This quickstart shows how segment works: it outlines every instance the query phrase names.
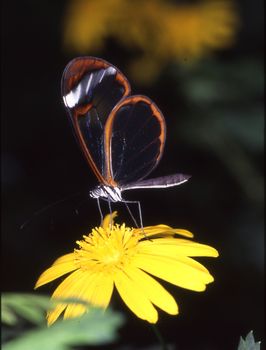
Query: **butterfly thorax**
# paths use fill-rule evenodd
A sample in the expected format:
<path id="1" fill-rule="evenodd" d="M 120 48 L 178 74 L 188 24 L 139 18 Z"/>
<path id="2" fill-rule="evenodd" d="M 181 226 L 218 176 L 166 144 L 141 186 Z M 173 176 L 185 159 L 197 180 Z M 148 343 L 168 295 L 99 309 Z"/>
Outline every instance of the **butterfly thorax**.
<path id="1" fill-rule="evenodd" d="M 100 198 L 104 199 L 109 200 L 112 202 L 117 202 L 122 201 L 121 189 L 118 187 L 113 187 L 105 185 L 100 185 L 91 191 L 90 192 L 90 196 L 93 198 Z"/>

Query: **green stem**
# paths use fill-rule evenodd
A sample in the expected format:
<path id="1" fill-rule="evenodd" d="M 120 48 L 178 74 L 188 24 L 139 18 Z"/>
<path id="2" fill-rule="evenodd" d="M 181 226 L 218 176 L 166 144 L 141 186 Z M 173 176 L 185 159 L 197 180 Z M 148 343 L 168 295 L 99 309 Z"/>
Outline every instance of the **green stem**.
<path id="1" fill-rule="evenodd" d="M 161 333 L 158 328 L 155 324 L 151 324 L 153 330 L 155 334 L 161 345 L 161 349 L 164 350 L 168 350 L 168 348 L 161 334 Z"/>

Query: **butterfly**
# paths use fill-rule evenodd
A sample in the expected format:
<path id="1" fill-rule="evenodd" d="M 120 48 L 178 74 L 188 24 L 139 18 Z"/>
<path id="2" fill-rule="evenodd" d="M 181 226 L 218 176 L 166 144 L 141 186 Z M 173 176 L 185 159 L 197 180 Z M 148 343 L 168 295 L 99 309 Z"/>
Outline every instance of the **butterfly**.
<path id="1" fill-rule="evenodd" d="M 122 196 L 122 192 L 133 189 L 154 188 L 165 188 L 182 184 L 189 179 L 190 175 L 176 174 L 150 179 L 145 179 L 159 163 L 163 153 L 166 136 L 166 126 L 163 114 L 152 100 L 142 95 L 131 95 L 131 88 L 127 79 L 121 71 L 110 63 L 102 59 L 94 57 L 78 57 L 69 62 L 63 73 L 61 84 L 62 95 L 63 101 L 74 129 L 75 136 L 92 170 L 99 181 L 99 185 L 90 192 L 90 196 L 97 199 L 99 209 L 102 217 L 99 199 L 107 200 L 110 207 L 110 202 L 138 203 L 142 228 L 140 201 L 126 201 Z"/>

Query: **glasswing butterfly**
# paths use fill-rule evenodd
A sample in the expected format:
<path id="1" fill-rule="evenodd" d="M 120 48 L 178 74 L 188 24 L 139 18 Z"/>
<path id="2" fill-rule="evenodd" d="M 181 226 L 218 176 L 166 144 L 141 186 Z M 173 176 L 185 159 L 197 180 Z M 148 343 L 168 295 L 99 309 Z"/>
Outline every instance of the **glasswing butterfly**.
<path id="1" fill-rule="evenodd" d="M 114 66 L 103 59 L 92 57 L 79 57 L 72 60 L 66 67 L 63 73 L 61 86 L 63 100 L 75 132 L 79 144 L 91 168 L 99 181 L 99 185 L 90 192 L 90 196 L 97 199 L 98 204 L 102 218 L 99 199 L 104 199 L 108 201 L 110 208 L 110 202 L 124 202 L 132 215 L 126 203 L 133 203 L 122 198 L 122 191 L 145 188 L 164 188 L 181 184 L 187 181 L 191 177 L 183 174 L 177 174 L 160 177 L 153 179 L 144 179 L 158 164 L 162 156 L 166 137 L 166 124 L 162 113 L 153 101 L 142 95 L 130 95 L 131 89 L 127 78 Z M 143 228 L 139 201 L 133 201 L 138 204 L 141 223 Z"/>

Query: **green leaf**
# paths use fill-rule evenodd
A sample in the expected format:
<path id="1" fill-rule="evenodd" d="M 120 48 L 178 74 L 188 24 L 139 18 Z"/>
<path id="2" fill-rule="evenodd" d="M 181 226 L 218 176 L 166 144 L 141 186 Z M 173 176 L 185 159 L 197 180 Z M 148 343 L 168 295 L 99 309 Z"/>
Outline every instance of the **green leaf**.
<path id="1" fill-rule="evenodd" d="M 18 323 L 20 317 L 34 324 L 39 325 L 45 323 L 45 314 L 48 309 L 54 308 L 56 304 L 61 303 L 65 303 L 69 304 L 73 303 L 88 304 L 88 303 L 82 300 L 76 298 L 56 299 L 51 300 L 50 297 L 45 296 L 41 295 L 18 293 L 3 293 L 1 301 L 1 311 L 2 323 L 9 325 L 14 325 Z"/>
<path id="2" fill-rule="evenodd" d="M 45 327 L 32 331 L 30 331 L 20 338 L 7 343 L 1 348 L 4 350 L 26 350 L 30 349 L 47 350 L 69 350 L 74 345 L 103 345 L 114 341 L 117 337 L 117 328 L 122 325 L 123 321 L 122 316 L 109 310 L 104 311 L 97 309 L 91 309 L 89 313 L 81 317 L 72 319 L 58 321 L 49 328 Z"/>
<path id="3" fill-rule="evenodd" d="M 244 340 L 241 336 L 239 342 L 238 349 L 236 350 L 260 350 L 260 342 L 255 342 L 254 336 L 253 335 L 253 331 L 250 331 L 247 335 L 245 339 Z"/>
<path id="4" fill-rule="evenodd" d="M 2 322 L 9 325 L 14 325 L 19 322 L 19 316 L 30 322 L 34 324 L 43 324 L 45 321 L 45 311 L 51 307 L 50 298 L 46 296 L 36 295 L 31 294 L 13 293 L 3 293 L 1 301 L 1 312 Z"/>
<path id="5" fill-rule="evenodd" d="M 1 308 L 1 317 L 2 323 L 4 323 L 10 326 L 11 326 L 15 325 L 18 321 L 18 317 L 17 316 L 13 311 L 13 310 L 6 305 L 2 305 Z"/>

